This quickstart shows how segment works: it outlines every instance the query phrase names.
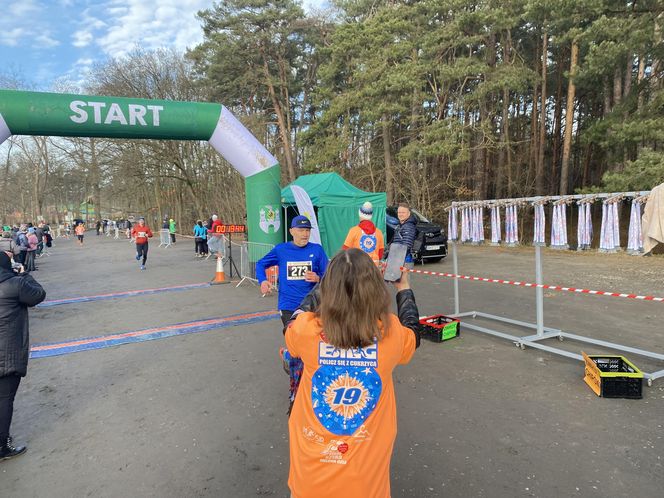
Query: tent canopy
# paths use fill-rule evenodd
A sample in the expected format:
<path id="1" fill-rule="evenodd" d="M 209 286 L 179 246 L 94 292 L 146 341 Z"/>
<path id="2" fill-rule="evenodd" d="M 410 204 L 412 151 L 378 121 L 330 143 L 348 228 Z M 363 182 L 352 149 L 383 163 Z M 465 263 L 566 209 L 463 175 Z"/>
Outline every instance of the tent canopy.
<path id="1" fill-rule="evenodd" d="M 382 192 L 375 193 L 363 191 L 349 183 L 336 173 L 321 173 L 301 176 L 281 190 L 282 204 L 285 208 L 297 206 L 289 185 L 298 185 L 306 191 L 317 211 L 317 216 L 322 244 L 328 257 L 332 257 L 342 246 L 350 228 L 359 223 L 358 211 L 363 202 L 370 201 L 373 205 L 373 221 L 380 230 L 385 234 L 386 193 Z M 288 224 L 288 218 L 284 217 Z"/>

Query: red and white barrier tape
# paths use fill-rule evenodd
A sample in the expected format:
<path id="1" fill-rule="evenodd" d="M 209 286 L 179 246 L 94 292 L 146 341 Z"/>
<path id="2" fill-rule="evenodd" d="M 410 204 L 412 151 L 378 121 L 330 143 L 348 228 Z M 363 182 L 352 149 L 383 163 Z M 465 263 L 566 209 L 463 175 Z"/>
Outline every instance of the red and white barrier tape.
<path id="1" fill-rule="evenodd" d="M 408 269 L 408 271 L 421 274 L 438 276 L 485 282 L 513 285 L 524 287 L 530 287 L 561 291 L 616 297 L 620 297 L 634 299 L 659 302 L 664 302 L 664 297 L 647 296 L 633 294 L 610 292 L 559 286 L 515 281 L 511 281 L 500 279 L 494 279 L 437 272 L 411 269 Z"/>

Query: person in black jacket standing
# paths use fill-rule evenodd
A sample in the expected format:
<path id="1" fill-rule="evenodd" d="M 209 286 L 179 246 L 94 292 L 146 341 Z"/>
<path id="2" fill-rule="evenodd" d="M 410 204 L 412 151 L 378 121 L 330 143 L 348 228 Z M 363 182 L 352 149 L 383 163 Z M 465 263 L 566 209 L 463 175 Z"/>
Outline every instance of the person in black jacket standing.
<path id="1" fill-rule="evenodd" d="M 26 375 L 29 352 L 29 333 L 28 308 L 37 305 L 45 299 L 46 294 L 42 286 L 29 275 L 24 273 L 21 266 L 18 274 L 12 267 L 11 254 L 0 250 L 0 461 L 17 456 L 25 452 L 27 448 L 23 446 L 15 446 L 9 433 L 12 417 L 14 400 L 21 378 Z"/>
<path id="2" fill-rule="evenodd" d="M 391 243 L 403 245 L 407 247 L 404 265 L 407 268 L 412 269 L 414 266 L 412 254 L 413 246 L 417 233 L 417 220 L 413 214 L 411 213 L 409 205 L 405 203 L 401 203 L 398 205 L 397 214 L 399 224 L 396 229 Z"/>

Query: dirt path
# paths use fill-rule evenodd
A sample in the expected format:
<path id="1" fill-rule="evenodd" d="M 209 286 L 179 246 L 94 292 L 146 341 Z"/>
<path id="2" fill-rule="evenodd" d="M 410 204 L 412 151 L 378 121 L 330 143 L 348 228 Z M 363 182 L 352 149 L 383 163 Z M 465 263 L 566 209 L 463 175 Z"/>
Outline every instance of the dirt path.
<path id="1" fill-rule="evenodd" d="M 277 319 L 133 344 L 33 360 L 18 393 L 12 433 L 30 447 L 25 456 L 0 464 L 2 497 L 248 497 L 261 495 L 287 497 L 288 454 L 286 412 L 287 377 L 281 372 L 276 353 L 282 341 Z M 663 469 L 664 379 L 645 389 L 643 400 L 598 399 L 582 381 L 582 363 L 534 350 L 519 351 L 507 341 L 465 330 L 460 338 L 441 344 L 423 343 L 413 362 L 396 373 L 399 431 L 392 463 L 392 488 L 394 497 L 516 497 L 659 497 L 664 483 Z M 36 309 L 30 313 L 32 344 L 63 341 L 272 309 L 276 308 L 276 297 L 261 298 L 256 287 L 246 284 L 238 288 L 228 285 Z M 193 242 L 186 241 L 165 250 L 152 243 L 147 272 L 139 272 L 130 243 L 87 235 L 85 248 L 58 239 L 50 257 L 42 259 L 36 276 L 54 299 L 203 282 L 213 278 L 214 263 L 193 258 Z M 664 353 L 664 304 L 545 291 L 545 324 L 554 327 Z M 664 296 L 664 258 L 570 253 L 544 250 L 544 283 Z M 534 290 L 494 284 L 465 282 L 461 282 L 461 311 L 478 310 L 532 322 L 535 316 Z M 497 278 L 534 281 L 533 248 L 515 249 L 460 247 L 459 273 Z M 413 283 L 422 314 L 449 313 L 454 309 L 451 280 L 415 275 Z M 628 355 L 633 362 L 647 370 L 664 368 L 664 364 Z M 425 267 L 451 273 L 451 260 Z M 560 346 L 576 352 L 587 347 L 567 341 Z M 525 331 L 499 326 L 517 336 Z"/>

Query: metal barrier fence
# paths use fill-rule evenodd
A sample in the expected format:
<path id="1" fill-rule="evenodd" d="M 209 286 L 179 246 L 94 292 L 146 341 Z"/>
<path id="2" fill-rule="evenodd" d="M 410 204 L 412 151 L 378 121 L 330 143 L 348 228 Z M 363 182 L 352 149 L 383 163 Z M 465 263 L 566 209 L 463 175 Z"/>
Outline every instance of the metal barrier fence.
<path id="1" fill-rule="evenodd" d="M 544 326 L 543 293 L 544 287 L 554 288 L 563 291 L 572 289 L 555 286 L 544 286 L 543 280 L 541 246 L 535 246 L 535 281 L 536 323 L 531 323 L 491 314 L 476 310 L 460 312 L 459 281 L 461 277 L 458 270 L 457 243 L 450 241 L 453 262 L 454 286 L 454 314 L 450 315 L 462 319 L 463 327 L 511 341 L 518 347 L 522 349 L 528 347 L 567 357 L 575 360 L 584 361 L 583 357 L 579 354 L 540 343 L 548 339 L 557 338 L 562 341 L 566 338 L 578 342 L 595 345 L 622 352 L 626 352 L 657 360 L 664 361 L 664 354 L 588 337 L 549 327 Z M 519 336 L 470 323 L 472 319 L 477 317 L 534 330 L 534 334 Z M 644 376 L 649 387 L 655 379 L 664 377 L 664 369 L 651 372 L 644 372 Z M 629 294 L 605 293 L 601 294 L 630 298 L 645 298 L 651 296 L 634 296 Z M 646 299 L 652 301 L 660 301 L 657 299 Z M 515 286 L 522 282 L 513 282 Z"/>
<path id="2" fill-rule="evenodd" d="M 171 245 L 170 233 L 168 229 L 160 229 L 159 232 L 160 239 L 160 243 L 158 247 L 162 247 L 163 246 L 167 248 Z"/>
<path id="3" fill-rule="evenodd" d="M 208 232 L 207 237 L 208 254 L 206 258 L 207 260 L 211 255 L 220 256 L 225 262 L 228 258 L 228 240 L 225 235 L 221 234 L 214 233 Z"/>
<path id="4" fill-rule="evenodd" d="M 238 243 L 232 242 L 233 250 L 239 250 L 240 254 L 240 268 L 239 268 L 241 280 L 235 287 L 239 287 L 243 282 L 248 281 L 254 284 L 258 283 L 256 276 L 256 262 L 270 251 L 275 246 L 271 244 L 248 242 L 244 242 Z M 267 269 L 266 274 L 268 280 L 277 291 L 278 285 L 278 272 L 273 267 Z"/>

